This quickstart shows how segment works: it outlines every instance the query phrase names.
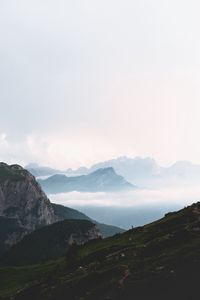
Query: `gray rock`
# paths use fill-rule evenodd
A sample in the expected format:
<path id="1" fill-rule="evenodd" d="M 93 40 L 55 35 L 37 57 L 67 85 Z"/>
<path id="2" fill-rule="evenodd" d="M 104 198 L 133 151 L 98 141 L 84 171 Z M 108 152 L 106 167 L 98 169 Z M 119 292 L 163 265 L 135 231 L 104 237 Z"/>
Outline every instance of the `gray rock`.
<path id="1" fill-rule="evenodd" d="M 10 246 L 20 240 L 24 235 L 33 231 L 34 230 L 46 225 L 52 224 L 58 220 L 58 217 L 55 215 L 54 210 L 49 200 L 37 182 L 34 176 L 20 166 L 16 165 L 12 165 L 10 166 L 4 163 L 0 163 L 0 217 L 3 217 L 17 220 L 18 226 L 22 229 L 19 234 L 18 227 L 16 230 L 18 231 L 8 234 L 5 244 Z"/>

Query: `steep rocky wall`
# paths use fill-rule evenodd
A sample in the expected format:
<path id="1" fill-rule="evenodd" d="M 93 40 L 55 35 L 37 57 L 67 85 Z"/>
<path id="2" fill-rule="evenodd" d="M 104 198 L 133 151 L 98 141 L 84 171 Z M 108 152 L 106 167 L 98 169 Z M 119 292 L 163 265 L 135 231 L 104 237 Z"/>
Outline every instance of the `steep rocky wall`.
<path id="1" fill-rule="evenodd" d="M 20 233 L 22 237 L 26 234 L 31 232 L 36 229 L 46 225 L 51 224 L 57 221 L 59 217 L 55 216 L 54 210 L 49 200 L 33 176 L 27 171 L 20 166 L 16 165 L 12 165 L 10 166 L 4 163 L 0 163 L 0 217 L 13 218 L 17 221 L 18 225 L 13 233 L 8 235 L 5 244 L 13 245 L 20 238 Z M 18 227 L 23 228 L 23 233 L 18 232 Z"/>

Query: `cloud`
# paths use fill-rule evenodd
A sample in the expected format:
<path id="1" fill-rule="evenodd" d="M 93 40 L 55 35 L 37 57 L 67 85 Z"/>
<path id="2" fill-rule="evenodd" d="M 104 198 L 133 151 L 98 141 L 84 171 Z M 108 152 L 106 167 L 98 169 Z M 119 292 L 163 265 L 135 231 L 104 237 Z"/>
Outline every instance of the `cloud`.
<path id="1" fill-rule="evenodd" d="M 191 204 L 200 200 L 200 187 L 186 187 L 184 188 L 171 188 L 155 190 L 146 189 L 142 190 L 137 190 L 129 192 L 121 193 L 87 193 L 73 192 L 53 195 L 49 195 L 50 201 L 72 207 L 81 206 L 113 207 L 132 208 L 155 206 L 171 207 L 175 207 L 180 208 Z"/>
<path id="2" fill-rule="evenodd" d="M 57 168 L 64 169 L 72 166 L 75 168 L 87 164 L 93 164 L 96 160 L 100 160 L 109 156 L 112 157 L 114 148 L 108 144 L 104 143 L 104 138 L 96 137 L 94 133 L 90 130 L 86 131 L 81 129 L 77 131 L 73 130 L 72 132 L 67 130 L 61 133 L 47 133 L 44 135 L 32 133 L 19 139 L 13 138 L 12 135 L 8 135 L 4 134 L 0 135 L 0 160 L 9 163 L 16 163 L 21 164 L 24 166 L 29 162 L 35 162 L 41 165 L 48 165 Z"/>
<path id="3" fill-rule="evenodd" d="M 0 37 L 1 41 L 0 58 L 0 103 L 1 107 L 0 130 L 7 135 L 7 156 L 4 145 L 0 151 L 2 159 L 28 162 L 35 161 L 54 166 L 75 167 L 79 164 L 87 164 L 121 155 L 138 155 L 155 157 L 158 161 L 166 164 L 179 159 L 191 159 L 199 163 L 200 144 L 198 140 L 200 122 L 199 117 L 200 106 L 199 99 L 200 59 L 199 55 L 200 43 L 197 37 L 200 23 L 198 13 L 200 5 L 195 1 L 189 3 L 171 0 L 164 3 L 157 0 L 149 1 L 114 0 L 106 1 L 67 1 L 61 0 L 27 1 L 3 0 L 0 4 Z"/>
<path id="4" fill-rule="evenodd" d="M 27 136 L 24 140 L 18 141 L 10 139 L 7 135 L 3 133 L 4 134 L 0 134 L 0 160 L 11 164 L 12 163 L 18 163 L 24 165 L 27 160 L 29 161 L 38 155 L 42 157 L 46 153 L 46 149 L 47 145 L 45 143 L 35 136 Z"/>
<path id="5" fill-rule="evenodd" d="M 119 226 L 128 229 L 132 226 L 140 226 L 154 221 L 163 217 L 167 213 L 171 211 L 176 211 L 182 208 L 200 200 L 200 189 L 197 185 L 197 187 L 172 188 L 156 190 L 138 190 L 126 193 L 117 194 L 111 193 L 81 193 L 75 192 L 63 194 L 49 195 L 52 202 L 60 204 L 77 209 L 81 211 L 95 220 L 108 224 Z"/>

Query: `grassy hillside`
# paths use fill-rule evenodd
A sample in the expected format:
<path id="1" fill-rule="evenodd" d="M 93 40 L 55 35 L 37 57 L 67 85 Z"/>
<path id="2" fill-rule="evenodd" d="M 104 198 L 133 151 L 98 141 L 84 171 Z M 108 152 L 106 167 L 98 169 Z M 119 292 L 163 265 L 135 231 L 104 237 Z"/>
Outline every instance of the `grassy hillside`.
<path id="1" fill-rule="evenodd" d="M 73 219 L 88 220 L 92 221 L 91 220 L 89 217 L 82 213 L 77 210 L 67 207 L 66 207 L 62 205 L 52 203 L 53 208 L 56 215 L 57 216 L 61 219 L 62 217 L 63 221 L 65 219 Z"/>
<path id="2" fill-rule="evenodd" d="M 104 238 L 110 237 L 116 234 L 125 232 L 125 230 L 119 227 L 111 225 L 103 224 L 104 223 L 99 223 L 95 221 L 93 221 L 102 234 Z"/>
<path id="3" fill-rule="evenodd" d="M 79 219 L 88 220 L 97 225 L 97 227 L 100 231 L 104 238 L 105 237 L 109 237 L 114 235 L 117 233 L 123 233 L 125 230 L 115 226 L 99 223 L 97 221 L 93 220 L 84 214 L 77 210 L 57 204 L 52 203 L 53 208 L 55 213 L 59 218 L 64 220 L 67 219 Z"/>
<path id="4" fill-rule="evenodd" d="M 25 236 L 20 242 L 15 245 L 3 255 L 0 259 L 0 265 L 23 265 L 36 263 L 56 258 L 64 255 L 69 247 L 70 239 L 73 235 L 73 238 L 79 241 L 79 243 L 85 242 L 89 239 L 88 234 L 89 230 L 93 228 L 94 224 L 89 221 L 85 220 L 65 220 L 44 227 L 35 231 L 30 234 Z"/>
<path id="5" fill-rule="evenodd" d="M 5 267 L 7 268 L 1 267 L 0 270 L 0 299 L 9 299 L 11 295 L 15 295 L 24 289 L 35 284 L 36 283 L 48 278 L 50 278 L 54 273 L 58 274 L 59 270 L 63 272 L 63 259 L 55 261 L 32 266 L 14 267 Z"/>
<path id="6" fill-rule="evenodd" d="M 90 242 L 83 246 L 78 247 L 73 258 L 73 264 L 71 258 L 71 254 L 69 251 L 66 257 L 57 261 L 53 262 L 54 268 L 53 274 L 49 271 L 49 276 L 45 275 L 46 265 L 34 266 L 32 270 L 26 271 L 34 274 L 36 268 L 40 268 L 40 272 L 35 277 L 28 280 L 29 275 L 24 282 L 25 289 L 16 295 L 16 299 L 61 300 L 67 299 L 72 300 L 78 299 L 87 300 L 97 300 L 110 299 L 119 300 L 123 299 L 127 300 L 131 299 L 144 300 L 150 299 L 175 300 L 198 299 L 199 292 L 200 260 L 200 204 L 199 203 L 175 213 L 167 214 L 163 219 L 145 226 L 130 230 L 123 234 L 119 234 L 113 237 L 102 240 Z M 6 283 L 0 289 L 0 295 L 13 294 L 14 289 L 9 288 L 9 280 L 11 269 L 5 268 L 0 271 L 7 275 L 2 280 Z M 25 271 L 20 268 L 15 270 L 16 274 L 19 271 L 20 276 L 25 277 Z M 15 285 L 15 290 L 22 288 L 22 282 Z"/>
<path id="7" fill-rule="evenodd" d="M 6 181 L 6 180 L 10 180 L 14 181 L 23 180 L 24 178 L 24 172 L 20 167 L 19 170 L 17 165 L 14 165 L 10 166 L 4 163 L 0 163 L 0 183 Z"/>

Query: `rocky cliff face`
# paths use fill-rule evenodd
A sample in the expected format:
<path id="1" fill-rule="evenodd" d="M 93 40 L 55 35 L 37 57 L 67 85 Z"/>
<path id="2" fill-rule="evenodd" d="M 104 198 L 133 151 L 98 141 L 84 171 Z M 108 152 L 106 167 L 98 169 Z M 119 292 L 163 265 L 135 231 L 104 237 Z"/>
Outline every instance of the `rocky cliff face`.
<path id="1" fill-rule="evenodd" d="M 0 217 L 3 217 L 17 220 L 18 227 L 22 228 L 20 229 L 20 235 L 18 229 L 7 236 L 5 243 L 11 245 L 13 244 L 27 233 L 31 232 L 36 229 L 46 225 L 54 223 L 57 219 L 54 213 L 54 210 L 49 200 L 33 176 L 27 171 L 18 165 L 12 165 L 10 166 L 4 163 L 0 163 Z"/>
<path id="2" fill-rule="evenodd" d="M 86 230 L 88 231 L 83 232 L 73 233 L 71 234 L 68 240 L 68 245 L 74 245 L 72 244 L 82 245 L 89 241 L 100 238 L 102 238 L 102 235 L 96 225 L 92 224 L 94 225 L 90 228 Z"/>

